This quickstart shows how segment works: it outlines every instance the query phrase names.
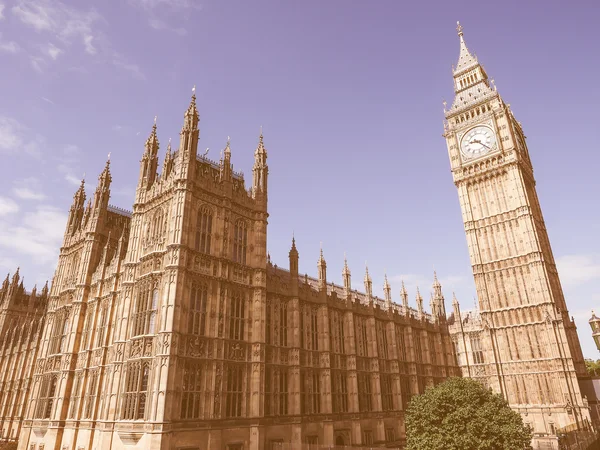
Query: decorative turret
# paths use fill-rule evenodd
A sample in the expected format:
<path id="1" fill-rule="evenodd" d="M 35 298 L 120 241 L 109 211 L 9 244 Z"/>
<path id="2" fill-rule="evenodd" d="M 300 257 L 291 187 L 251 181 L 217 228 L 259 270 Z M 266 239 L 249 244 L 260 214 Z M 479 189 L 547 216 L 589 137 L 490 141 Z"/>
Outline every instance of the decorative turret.
<path id="1" fill-rule="evenodd" d="M 419 291 L 419 289 L 417 285 L 416 292 L 416 299 L 417 309 L 419 314 L 419 318 L 423 318 L 424 316 L 423 303 L 423 299 Z"/>
<path id="2" fill-rule="evenodd" d="M 402 304 L 404 308 L 406 313 L 408 313 L 409 309 L 408 298 L 408 294 L 405 286 L 404 281 L 402 281 L 400 295 Z"/>
<path id="3" fill-rule="evenodd" d="M 165 156 L 163 164 L 162 172 L 161 177 L 162 175 L 162 179 L 164 179 L 168 178 L 172 171 L 173 167 L 173 158 L 171 144 L 171 139 L 169 139 Z"/>
<path id="4" fill-rule="evenodd" d="M 259 139 L 259 143 L 255 151 L 253 171 L 253 181 L 252 194 L 254 198 L 262 195 L 266 197 L 267 193 L 268 170 L 267 159 L 267 152 L 263 140 L 262 127 Z"/>
<path id="5" fill-rule="evenodd" d="M 105 210 L 108 206 L 109 199 L 110 195 L 110 186 L 112 179 L 110 172 L 110 153 L 109 153 L 104 170 L 103 170 L 98 179 L 98 184 L 94 196 L 93 205 L 93 209 L 97 214 L 99 210 Z"/>
<path id="6" fill-rule="evenodd" d="M 383 286 L 385 302 L 388 309 L 391 309 L 392 305 L 392 302 L 391 287 L 388 281 L 387 274 L 384 274 L 384 286 Z"/>
<path id="7" fill-rule="evenodd" d="M 67 232 L 70 234 L 72 234 L 80 228 L 83 216 L 85 205 L 86 196 L 85 191 L 85 180 L 82 178 L 80 186 L 74 195 L 72 204 L 69 213 Z"/>
<path id="8" fill-rule="evenodd" d="M 295 243 L 295 239 L 293 236 L 292 241 L 292 246 L 289 252 L 289 269 L 293 280 L 296 280 L 297 284 L 299 265 L 299 253 L 296 247 Z"/>
<path id="9" fill-rule="evenodd" d="M 195 85 L 192 91 L 191 101 L 184 115 L 184 122 L 180 134 L 180 143 L 177 160 L 178 167 L 177 172 L 177 176 L 182 178 L 193 179 L 196 165 L 195 163 L 197 154 L 197 149 L 199 137 L 199 128 L 198 130 L 199 117 L 196 105 Z"/>
<path id="10" fill-rule="evenodd" d="M 441 284 L 438 280 L 436 272 L 434 270 L 433 294 L 432 301 L 435 306 L 435 314 L 432 307 L 432 312 L 434 315 L 443 316 L 445 317 L 446 313 L 445 312 L 445 301 L 443 296 Z"/>
<path id="11" fill-rule="evenodd" d="M 49 290 L 48 283 L 48 281 L 46 281 L 41 293 L 41 294 L 43 298 L 47 298 Z"/>
<path id="12" fill-rule="evenodd" d="M 461 320 L 460 311 L 460 306 L 458 301 L 454 292 L 453 291 L 453 296 L 452 303 L 455 320 L 459 321 Z"/>
<path id="13" fill-rule="evenodd" d="M 367 265 L 365 262 L 365 268 L 366 268 L 364 280 L 365 292 L 366 293 L 369 300 L 370 301 L 372 301 L 372 295 L 373 297 L 372 288 L 372 280 L 369 274 Z"/>
<path id="14" fill-rule="evenodd" d="M 347 261 L 346 254 L 344 254 L 344 265 L 342 273 L 343 282 L 345 290 L 346 296 L 346 300 L 349 301 L 351 297 L 351 273 L 349 268 L 348 267 Z"/>
<path id="15" fill-rule="evenodd" d="M 325 290 L 326 290 L 326 262 L 324 258 L 323 253 L 322 245 L 321 243 L 320 255 L 317 266 L 318 267 L 318 271 L 319 289 L 320 291 Z"/>
<path id="16" fill-rule="evenodd" d="M 232 177 L 231 153 L 230 144 L 230 136 L 227 137 L 227 142 L 222 154 L 223 156 L 220 161 L 220 172 L 222 181 L 231 181 Z"/>
<path id="17" fill-rule="evenodd" d="M 157 173 L 159 144 L 157 136 L 157 130 L 156 117 L 155 117 L 153 126 L 150 134 L 145 144 L 145 150 L 141 161 L 139 185 L 147 189 L 152 187 L 156 178 Z"/>

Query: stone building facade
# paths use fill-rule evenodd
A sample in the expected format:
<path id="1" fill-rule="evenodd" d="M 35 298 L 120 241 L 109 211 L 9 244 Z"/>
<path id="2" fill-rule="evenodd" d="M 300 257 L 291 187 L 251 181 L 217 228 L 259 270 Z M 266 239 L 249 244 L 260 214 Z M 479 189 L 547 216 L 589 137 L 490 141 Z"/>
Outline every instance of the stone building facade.
<path id="1" fill-rule="evenodd" d="M 30 401 L 30 391 L 35 363 L 38 353 L 40 336 L 43 328 L 48 296 L 48 288 L 47 284 L 39 294 L 35 286 L 31 292 L 25 292 L 24 281 L 17 270 L 11 279 L 8 274 L 0 288 L 0 440 L 16 440 L 20 433 L 22 422 L 26 415 L 26 408 Z"/>
<path id="2" fill-rule="evenodd" d="M 365 276 L 365 294 L 351 290 L 350 271 L 345 265 L 342 286 L 327 282 L 326 262 L 321 251 L 315 279 L 298 273 L 299 253 L 293 240 L 287 270 L 273 265 L 267 253 L 267 216 L 268 177 L 267 152 L 261 135 L 256 149 L 251 188 L 246 188 L 243 175 L 233 170 L 229 141 L 217 163 L 197 154 L 199 117 L 194 95 L 185 113 L 179 148 L 174 152 L 169 142 L 160 173 L 156 122 L 144 147 L 132 213 L 108 205 L 112 178 L 108 160 L 92 197 L 87 203 L 83 181 L 74 196 L 39 338 L 29 398 L 23 400 L 25 415 L 18 446 L 23 450 L 148 448 L 153 449 L 269 449 L 277 442 L 334 445 L 401 445 L 404 440 L 403 415 L 410 397 L 458 372 L 448 331 L 441 287 L 435 278 L 432 314 L 424 312 L 422 296 L 417 295 L 417 309 L 409 307 L 406 289 L 401 292 L 401 304 L 392 303 L 391 289 L 386 279 L 384 300 L 374 296 L 368 270 Z"/>
<path id="3" fill-rule="evenodd" d="M 574 321 L 569 316 L 536 190 L 532 164 L 522 127 L 487 75 L 483 67 L 467 48 L 459 24 L 460 54 L 458 63 L 454 70 L 455 99 L 445 114 L 445 134 L 454 182 L 458 191 L 479 305 L 478 311 L 462 313 L 456 300 L 450 328 L 463 375 L 477 379 L 501 393 L 540 439 L 555 436 L 557 430 L 571 425 L 588 426 L 590 417 L 587 401 L 582 397 L 579 380 L 588 378 Z"/>

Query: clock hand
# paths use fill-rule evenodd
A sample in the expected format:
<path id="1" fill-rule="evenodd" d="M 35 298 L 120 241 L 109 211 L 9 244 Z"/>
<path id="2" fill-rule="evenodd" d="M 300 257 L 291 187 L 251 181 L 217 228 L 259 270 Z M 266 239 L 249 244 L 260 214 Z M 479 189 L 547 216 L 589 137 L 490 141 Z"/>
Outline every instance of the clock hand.
<path id="1" fill-rule="evenodd" d="M 474 140 L 471 142 L 481 144 L 483 146 L 489 149 L 491 149 L 491 148 L 479 140 Z"/>

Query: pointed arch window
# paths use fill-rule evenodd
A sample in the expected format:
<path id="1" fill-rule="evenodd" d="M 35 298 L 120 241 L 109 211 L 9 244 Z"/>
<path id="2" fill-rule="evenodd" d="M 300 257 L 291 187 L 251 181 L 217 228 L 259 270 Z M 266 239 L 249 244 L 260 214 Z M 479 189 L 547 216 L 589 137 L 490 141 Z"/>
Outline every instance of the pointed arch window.
<path id="1" fill-rule="evenodd" d="M 207 254 L 211 254 L 211 247 L 212 225 L 213 215 L 211 210 L 206 207 L 202 207 L 199 211 L 197 217 L 196 226 L 195 247 L 196 251 Z"/>
<path id="2" fill-rule="evenodd" d="M 158 286 L 147 284 L 140 288 L 137 299 L 136 310 L 133 322 L 133 336 L 136 336 L 156 333 L 156 323 L 158 303 Z"/>
<path id="3" fill-rule="evenodd" d="M 230 317 L 229 338 L 233 340 L 243 340 L 244 338 L 245 303 L 242 295 L 238 291 L 231 297 L 230 306 Z"/>
<path id="4" fill-rule="evenodd" d="M 153 233 L 154 237 L 159 237 L 163 234 L 164 230 L 164 217 L 162 209 L 160 209 L 155 213 L 153 221 Z"/>
<path id="5" fill-rule="evenodd" d="M 53 375 L 47 375 L 42 378 L 40 393 L 36 411 L 36 418 L 45 419 L 50 418 L 52 412 L 52 408 L 54 404 L 54 397 L 56 393 L 57 381 L 57 376 Z"/>
<path id="6" fill-rule="evenodd" d="M 234 261 L 240 264 L 246 264 L 247 244 L 247 227 L 245 221 L 240 220 L 235 223 L 234 229 L 233 252 Z"/>
<path id="7" fill-rule="evenodd" d="M 106 329 L 108 309 L 108 305 L 107 302 L 103 302 L 103 303 L 100 307 L 100 315 L 96 329 L 96 347 L 103 347 L 105 329 Z"/>
<path id="8" fill-rule="evenodd" d="M 206 284 L 203 284 L 199 286 L 193 285 L 191 290 L 190 301 L 190 310 L 188 328 L 188 333 L 195 335 L 204 336 L 206 331 L 205 329 L 206 323 L 206 313 L 208 297 L 208 288 Z"/>
<path id="9" fill-rule="evenodd" d="M 147 361 L 142 362 L 138 361 L 127 364 L 122 409 L 122 419 L 127 420 L 133 420 L 144 419 L 148 393 L 148 387 L 150 363 Z"/>
<path id="10" fill-rule="evenodd" d="M 63 352 L 66 345 L 68 329 L 68 310 L 64 308 L 55 312 L 51 332 L 49 347 L 49 354 L 57 354 Z"/>

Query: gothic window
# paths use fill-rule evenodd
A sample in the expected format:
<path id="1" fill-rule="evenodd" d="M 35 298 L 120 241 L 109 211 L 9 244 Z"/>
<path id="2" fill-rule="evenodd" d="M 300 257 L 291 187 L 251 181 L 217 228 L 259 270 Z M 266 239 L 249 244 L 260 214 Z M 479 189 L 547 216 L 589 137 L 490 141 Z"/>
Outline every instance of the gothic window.
<path id="1" fill-rule="evenodd" d="M 266 308 L 265 329 L 265 343 L 269 345 L 273 344 L 271 329 L 273 325 L 272 320 L 272 311 L 271 311 L 273 306 L 271 302 L 267 302 Z"/>
<path id="2" fill-rule="evenodd" d="M 302 400 L 301 404 L 302 410 L 302 414 L 319 414 L 321 409 L 320 406 L 320 385 L 319 372 L 311 369 L 305 369 L 301 371 L 301 378 Z"/>
<path id="3" fill-rule="evenodd" d="M 235 292 L 231 298 L 230 303 L 230 315 L 229 334 L 229 338 L 235 340 L 243 340 L 244 338 L 245 303 L 241 293 Z"/>
<path id="4" fill-rule="evenodd" d="M 385 429 L 385 440 L 388 442 L 394 442 L 396 439 L 395 429 L 392 427 Z"/>
<path id="5" fill-rule="evenodd" d="M 81 350 L 88 349 L 90 332 L 94 316 L 95 308 L 95 304 L 88 304 L 88 308 L 86 313 L 84 326 L 82 331 L 81 344 Z"/>
<path id="6" fill-rule="evenodd" d="M 434 335 L 430 333 L 428 337 L 429 339 L 428 345 L 431 363 L 432 364 L 434 365 L 438 364 L 436 351 Z"/>
<path id="7" fill-rule="evenodd" d="M 288 332 L 287 323 L 287 302 L 282 302 L 279 306 L 279 345 L 282 347 L 286 347 L 288 343 L 287 336 Z"/>
<path id="8" fill-rule="evenodd" d="M 416 330 L 413 335 L 414 341 L 415 359 L 417 363 L 422 363 L 423 359 L 421 340 L 421 334 L 419 330 Z"/>
<path id="9" fill-rule="evenodd" d="M 378 350 L 378 354 L 379 358 L 384 359 L 388 359 L 388 350 L 387 337 L 385 323 L 377 319 L 376 324 L 376 329 Z"/>
<path id="10" fill-rule="evenodd" d="M 153 234 L 155 238 L 158 237 L 162 236 L 164 232 L 164 217 L 162 209 L 160 209 L 155 213 L 153 221 Z"/>
<path id="11" fill-rule="evenodd" d="M 371 430 L 363 430 L 362 435 L 363 433 L 362 444 L 365 445 L 372 445 L 374 442 L 373 431 Z"/>
<path id="12" fill-rule="evenodd" d="M 247 230 L 246 223 L 240 220 L 235 223 L 234 229 L 233 250 L 234 261 L 240 264 L 246 264 L 247 242 Z"/>
<path id="13" fill-rule="evenodd" d="M 301 331 L 301 347 L 307 350 L 317 351 L 319 349 L 318 342 L 318 310 L 305 303 L 300 315 L 301 321 L 300 325 Z"/>
<path id="14" fill-rule="evenodd" d="M 158 304 L 158 287 L 147 283 L 139 288 L 137 299 L 136 310 L 133 319 L 134 328 L 133 332 L 133 336 L 152 334 L 156 333 L 156 320 Z"/>
<path id="15" fill-rule="evenodd" d="M 471 348 L 472 354 L 473 364 L 480 364 L 484 363 L 484 355 L 480 337 L 478 334 L 470 335 Z"/>
<path id="16" fill-rule="evenodd" d="M 190 296 L 190 308 L 188 329 L 188 333 L 195 335 L 204 336 L 206 331 L 206 313 L 208 297 L 208 288 L 206 284 L 199 285 L 201 286 L 192 285 Z"/>
<path id="17" fill-rule="evenodd" d="M 181 414 L 181 419 L 196 419 L 201 418 L 202 399 L 204 393 L 203 389 L 204 363 L 196 361 L 186 361 L 184 366 L 183 375 L 182 391 Z"/>
<path id="18" fill-rule="evenodd" d="M 195 244 L 195 249 L 200 252 L 207 254 L 211 253 L 212 222 L 213 216 L 211 210 L 206 207 L 202 207 L 199 211 L 197 217 Z"/>
<path id="19" fill-rule="evenodd" d="M 42 377 L 41 386 L 36 413 L 36 418 L 41 419 L 46 419 L 50 418 L 54 401 L 54 397 L 56 393 L 57 383 L 57 376 L 53 375 L 46 375 Z"/>
<path id="20" fill-rule="evenodd" d="M 126 367 L 126 373 L 123 397 L 122 411 L 121 415 L 123 420 L 135 420 L 144 419 L 145 407 L 147 402 L 149 378 L 150 367 L 150 363 L 146 361 L 143 362 L 137 361 L 132 363 L 128 363 Z"/>
<path id="21" fill-rule="evenodd" d="M 411 393 L 410 384 L 409 378 L 406 376 L 401 376 L 400 380 L 401 390 L 402 407 L 404 411 L 406 411 L 412 395 Z"/>
<path id="22" fill-rule="evenodd" d="M 99 375 L 97 368 L 96 370 L 90 371 L 88 375 L 88 381 L 87 392 L 85 402 L 85 407 L 84 411 L 83 418 L 86 419 L 92 418 L 98 385 L 98 381 Z"/>
<path id="23" fill-rule="evenodd" d="M 79 402 L 81 395 L 81 387 L 83 375 L 83 372 L 79 372 L 75 374 L 73 387 L 72 388 L 70 399 L 70 403 L 69 418 L 74 419 L 77 417 Z"/>
<path id="24" fill-rule="evenodd" d="M 66 345 L 68 329 L 68 319 L 69 313 L 68 309 L 64 308 L 55 312 L 51 333 L 49 348 L 49 354 L 57 354 L 63 352 Z"/>
<path id="25" fill-rule="evenodd" d="M 395 327 L 396 343 L 398 355 L 398 359 L 401 361 L 406 361 L 406 349 L 404 333 L 404 327 L 400 325 L 396 324 Z"/>
<path id="26" fill-rule="evenodd" d="M 359 401 L 359 412 L 368 412 L 372 411 L 371 381 L 369 373 L 358 373 L 357 376 L 358 385 Z"/>
<path id="27" fill-rule="evenodd" d="M 108 306 L 108 302 L 103 302 L 100 308 L 100 314 L 97 325 L 96 330 L 96 347 L 102 347 L 104 340 L 104 335 L 106 328 L 107 322 Z"/>
<path id="28" fill-rule="evenodd" d="M 357 356 L 368 356 L 368 351 L 367 347 L 368 343 L 367 335 L 366 318 L 359 316 L 354 316 L 355 324 L 356 348 Z"/>
<path id="29" fill-rule="evenodd" d="M 288 374 L 286 369 L 272 366 L 267 366 L 265 376 L 265 415 L 272 415 L 276 416 L 288 414 Z"/>
<path id="30" fill-rule="evenodd" d="M 319 312 L 313 307 L 310 312 L 310 344 L 311 342 L 310 348 L 313 350 L 318 350 L 319 346 L 318 345 L 318 318 L 317 314 Z"/>
<path id="31" fill-rule="evenodd" d="M 344 354 L 345 352 L 345 348 L 344 343 L 345 337 L 343 325 L 343 314 L 339 311 L 335 310 L 331 310 L 329 314 L 330 330 L 330 348 L 333 353 Z"/>
<path id="32" fill-rule="evenodd" d="M 457 339 L 453 339 L 452 341 L 454 350 L 457 360 L 457 365 L 460 366 L 462 365 L 462 360 L 461 356 L 459 343 Z"/>
<path id="33" fill-rule="evenodd" d="M 381 388 L 382 410 L 385 411 L 389 411 L 394 409 L 393 404 L 392 375 L 387 373 L 383 373 L 380 378 L 381 382 Z"/>
<path id="34" fill-rule="evenodd" d="M 243 413 L 242 403 L 243 389 L 244 366 L 237 364 L 230 364 L 227 369 L 226 400 L 226 418 L 242 417 Z"/>
<path id="35" fill-rule="evenodd" d="M 348 412 L 348 401 L 347 380 L 345 371 L 335 370 L 331 370 L 332 378 L 332 405 L 334 413 L 344 413 Z"/>

